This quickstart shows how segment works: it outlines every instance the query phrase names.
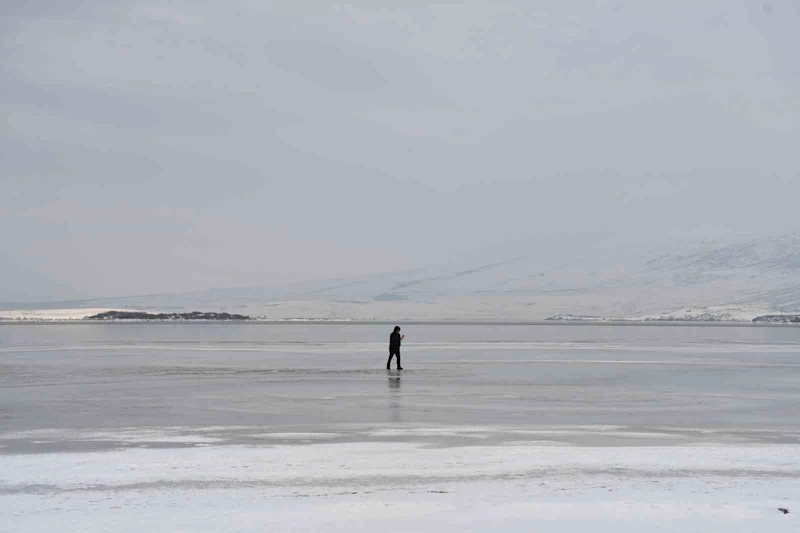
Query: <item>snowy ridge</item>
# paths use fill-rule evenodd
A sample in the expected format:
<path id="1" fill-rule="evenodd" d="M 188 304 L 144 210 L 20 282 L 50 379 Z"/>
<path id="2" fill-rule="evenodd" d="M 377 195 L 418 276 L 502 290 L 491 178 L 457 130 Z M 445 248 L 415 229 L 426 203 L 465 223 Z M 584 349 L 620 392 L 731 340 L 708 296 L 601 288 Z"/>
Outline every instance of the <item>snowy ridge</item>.
<path id="1" fill-rule="evenodd" d="M 240 313 L 262 320 L 540 320 L 557 317 L 566 320 L 632 320 L 749 321 L 758 316 L 796 313 L 800 308 L 800 236 L 792 234 L 778 237 L 732 241 L 723 243 L 683 242 L 660 246 L 632 246 L 610 241 L 570 248 L 568 243 L 557 253 L 541 253 L 534 242 L 506 251 L 510 257 L 477 254 L 442 266 L 355 278 L 310 283 L 274 288 L 216 289 L 191 293 L 82 301 L 80 307 L 167 312 L 194 310 Z M 0 317 L 37 318 L 33 312 L 0 312 Z"/>

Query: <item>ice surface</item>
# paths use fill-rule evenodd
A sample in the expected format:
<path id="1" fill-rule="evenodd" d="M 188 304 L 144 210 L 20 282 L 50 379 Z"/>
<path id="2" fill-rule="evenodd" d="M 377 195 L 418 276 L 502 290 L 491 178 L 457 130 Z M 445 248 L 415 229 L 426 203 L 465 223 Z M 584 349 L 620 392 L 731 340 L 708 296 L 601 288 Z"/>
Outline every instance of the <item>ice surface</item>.
<path id="1" fill-rule="evenodd" d="M 588 531 L 797 531 L 800 487 L 800 349 L 800 328 L 671 326 L 405 326 L 403 373 L 385 371 L 387 327 L 368 325 L 158 324 L 0 325 L 0 515 L 8 532 L 71 531 L 323 531 Z"/>
<path id="2" fill-rule="evenodd" d="M 461 425 L 622 425 L 640 428 L 655 426 L 783 429 L 795 427 L 789 411 L 800 408 L 800 362 L 797 358 L 800 328 L 636 326 L 407 326 L 402 376 L 385 375 L 387 327 L 358 325 L 167 324 L 0 325 L 0 395 L 7 414 L 0 429 L 36 429 L 231 425 L 276 427 L 287 433 L 296 429 L 338 433 L 338 424 L 403 424 L 421 427 L 443 423 Z"/>

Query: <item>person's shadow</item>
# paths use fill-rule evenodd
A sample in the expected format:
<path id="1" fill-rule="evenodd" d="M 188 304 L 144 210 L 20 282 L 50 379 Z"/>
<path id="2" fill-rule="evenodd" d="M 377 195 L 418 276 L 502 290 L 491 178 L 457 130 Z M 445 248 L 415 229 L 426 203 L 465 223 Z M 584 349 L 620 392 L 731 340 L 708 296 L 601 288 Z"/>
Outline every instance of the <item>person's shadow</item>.
<path id="1" fill-rule="evenodd" d="M 390 375 L 388 379 L 389 387 L 388 405 L 389 407 L 389 422 L 402 422 L 401 411 L 401 379 L 399 375 Z"/>

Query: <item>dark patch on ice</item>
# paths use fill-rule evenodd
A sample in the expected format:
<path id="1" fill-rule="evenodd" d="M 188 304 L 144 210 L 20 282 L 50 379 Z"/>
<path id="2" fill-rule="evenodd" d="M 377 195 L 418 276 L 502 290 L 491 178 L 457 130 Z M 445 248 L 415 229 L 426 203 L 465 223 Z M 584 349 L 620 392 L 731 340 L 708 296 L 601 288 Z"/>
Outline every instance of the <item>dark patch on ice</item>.
<path id="1" fill-rule="evenodd" d="M 407 297 L 401 295 L 388 293 L 384 293 L 376 296 L 374 298 L 375 301 L 400 301 L 407 300 Z"/>

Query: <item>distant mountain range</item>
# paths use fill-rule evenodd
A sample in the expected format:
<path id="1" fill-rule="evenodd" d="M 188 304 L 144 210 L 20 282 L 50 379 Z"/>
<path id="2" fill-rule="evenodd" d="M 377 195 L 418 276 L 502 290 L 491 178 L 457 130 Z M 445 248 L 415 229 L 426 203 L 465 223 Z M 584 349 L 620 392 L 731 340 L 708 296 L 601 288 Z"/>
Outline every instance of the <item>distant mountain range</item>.
<path id="1" fill-rule="evenodd" d="M 104 299 L 70 302 L 68 307 L 181 312 L 192 310 L 239 313 L 270 319 L 437 320 L 538 320 L 560 316 L 626 319 L 749 320 L 757 316 L 797 313 L 800 309 L 800 235 L 794 234 L 775 237 L 711 243 L 689 242 L 655 246 L 632 246 L 606 241 L 561 253 L 551 246 L 546 253 L 535 248 L 516 250 L 508 257 L 469 257 L 438 267 L 274 288 L 216 289 L 192 293 Z"/>

